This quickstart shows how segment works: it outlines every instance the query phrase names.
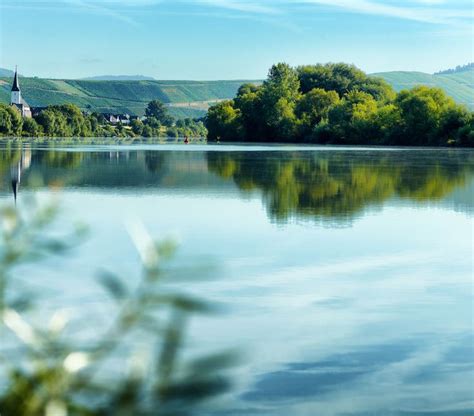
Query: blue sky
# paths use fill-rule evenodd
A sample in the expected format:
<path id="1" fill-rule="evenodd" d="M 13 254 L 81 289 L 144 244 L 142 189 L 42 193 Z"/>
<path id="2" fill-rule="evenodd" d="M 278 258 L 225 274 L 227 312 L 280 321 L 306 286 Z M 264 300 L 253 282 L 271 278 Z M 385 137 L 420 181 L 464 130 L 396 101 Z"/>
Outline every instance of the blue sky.
<path id="1" fill-rule="evenodd" d="M 21 73 L 31 76 L 69 78 L 106 74 L 145 74 L 161 79 L 261 79 L 273 63 L 284 61 L 294 65 L 324 62 L 351 62 L 368 72 L 399 70 L 436 71 L 473 61 L 473 2 L 469 0 L 161 0 L 0 0 L 0 67 L 11 68 L 18 64 Z"/>

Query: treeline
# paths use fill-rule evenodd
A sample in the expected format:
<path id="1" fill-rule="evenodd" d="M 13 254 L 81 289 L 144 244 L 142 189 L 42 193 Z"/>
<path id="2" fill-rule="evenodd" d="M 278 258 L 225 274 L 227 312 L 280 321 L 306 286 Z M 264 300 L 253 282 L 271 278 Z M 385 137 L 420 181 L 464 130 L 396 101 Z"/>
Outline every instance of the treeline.
<path id="1" fill-rule="evenodd" d="M 449 69 L 440 71 L 435 73 L 435 75 L 453 74 L 456 73 L 474 70 L 474 62 L 473 62 L 463 65 L 459 65 L 454 68 Z"/>
<path id="2" fill-rule="evenodd" d="M 177 137 L 181 136 L 194 137 L 206 137 L 207 131 L 202 121 L 190 119 L 176 120 L 168 114 L 166 106 L 159 101 L 155 100 L 148 104 L 146 111 L 146 120 L 132 119 L 129 125 L 118 123 L 114 125 L 108 123 L 104 115 L 98 113 L 84 114 L 80 108 L 72 104 L 52 106 L 46 108 L 33 118 L 23 118 L 16 107 L 0 103 L 0 136 L 25 137 Z"/>
<path id="3" fill-rule="evenodd" d="M 397 93 L 382 79 L 370 77 L 353 65 L 342 64 L 311 65 L 294 68 L 281 62 L 270 69 L 267 80 L 261 85 L 246 84 L 241 87 L 233 100 L 222 102 L 210 108 L 205 121 L 209 140 L 264 142 L 305 142 L 327 144 L 356 144 L 379 145 L 474 146 L 474 115 L 464 107 L 457 104 L 440 89 L 421 86 Z"/>

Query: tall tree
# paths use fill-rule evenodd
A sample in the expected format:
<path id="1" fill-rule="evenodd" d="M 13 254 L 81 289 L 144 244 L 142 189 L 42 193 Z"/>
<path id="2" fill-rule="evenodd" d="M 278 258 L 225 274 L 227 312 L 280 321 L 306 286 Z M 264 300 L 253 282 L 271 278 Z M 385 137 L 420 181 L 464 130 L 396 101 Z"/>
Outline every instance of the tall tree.
<path id="1" fill-rule="evenodd" d="M 145 111 L 146 117 L 153 118 L 157 119 L 162 125 L 169 126 L 174 122 L 173 118 L 168 114 L 168 110 L 166 106 L 162 102 L 158 100 L 152 100 L 148 105 Z"/>

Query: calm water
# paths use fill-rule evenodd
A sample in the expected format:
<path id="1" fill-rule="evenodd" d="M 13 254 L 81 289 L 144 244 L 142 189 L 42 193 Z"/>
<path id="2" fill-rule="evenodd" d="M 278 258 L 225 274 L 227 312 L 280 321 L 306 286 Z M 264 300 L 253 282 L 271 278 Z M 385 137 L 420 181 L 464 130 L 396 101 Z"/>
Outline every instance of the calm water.
<path id="1" fill-rule="evenodd" d="M 152 145 L 57 147 L 25 146 L 22 151 L 13 147 L 0 149 L 1 201 L 13 205 L 9 167 L 22 160 L 18 207 L 27 209 L 26 201 L 32 193 L 41 200 L 49 198 L 57 186 L 63 212 L 57 229 L 67 228 L 74 219 L 90 225 L 91 237 L 68 258 L 56 258 L 20 271 L 23 278 L 34 275 L 34 287 L 41 292 L 49 308 L 68 307 L 93 327 L 95 312 L 109 303 L 94 276 L 100 267 L 121 273 L 132 286 L 139 267 L 139 258 L 127 232 L 126 224 L 140 219 L 155 238 L 171 237 L 180 243 L 173 265 L 181 269 L 176 281 L 168 283 L 226 307 L 218 316 L 192 319 L 187 348 L 191 351 L 208 352 L 235 348 L 243 353 L 242 363 L 234 370 L 235 388 L 222 402 L 220 414 L 261 415 L 466 415 L 474 414 L 473 279 L 474 152 L 466 150 L 392 149 L 262 146 Z"/>

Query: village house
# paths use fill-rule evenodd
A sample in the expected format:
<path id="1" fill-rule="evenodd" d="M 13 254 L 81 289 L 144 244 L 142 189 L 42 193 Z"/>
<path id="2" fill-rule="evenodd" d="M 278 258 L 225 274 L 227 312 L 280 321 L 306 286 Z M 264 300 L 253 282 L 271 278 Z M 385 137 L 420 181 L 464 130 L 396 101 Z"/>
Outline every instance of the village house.
<path id="1" fill-rule="evenodd" d="M 107 123 L 111 124 L 116 125 L 116 124 L 129 125 L 132 119 L 132 117 L 128 114 L 112 114 L 106 113 L 102 115 L 105 117 Z"/>

